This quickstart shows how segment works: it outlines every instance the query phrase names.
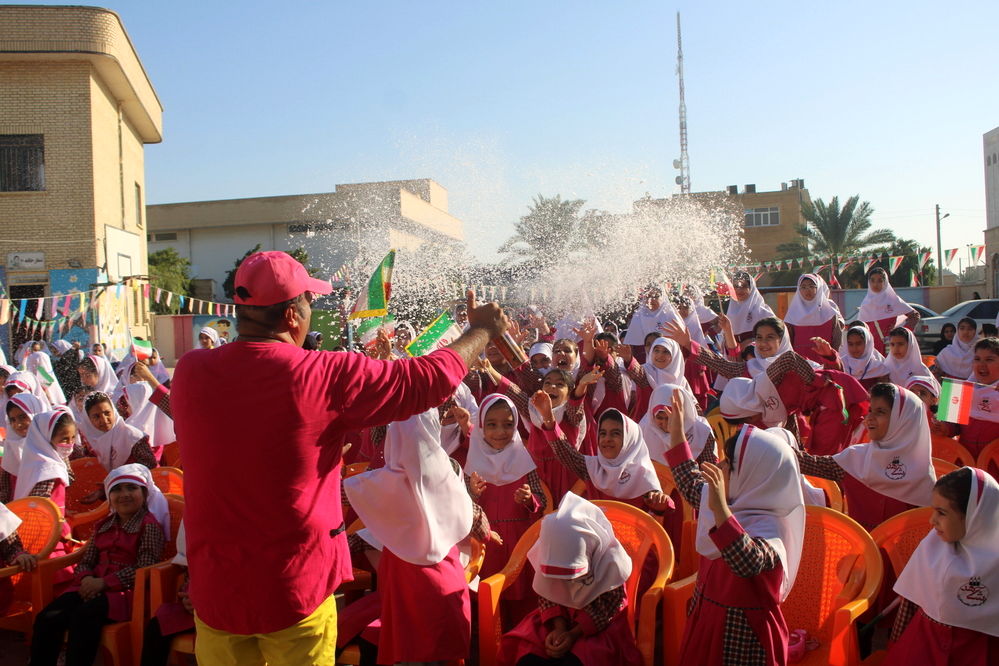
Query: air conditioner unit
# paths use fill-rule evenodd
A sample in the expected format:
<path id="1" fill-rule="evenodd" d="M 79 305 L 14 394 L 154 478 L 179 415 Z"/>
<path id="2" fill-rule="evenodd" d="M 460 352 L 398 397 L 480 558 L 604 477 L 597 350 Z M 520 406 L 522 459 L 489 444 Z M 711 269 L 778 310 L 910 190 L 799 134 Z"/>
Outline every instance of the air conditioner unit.
<path id="1" fill-rule="evenodd" d="M 745 187 L 745 193 L 749 194 L 752 193 L 756 193 L 756 185 L 754 184 L 746 184 Z"/>

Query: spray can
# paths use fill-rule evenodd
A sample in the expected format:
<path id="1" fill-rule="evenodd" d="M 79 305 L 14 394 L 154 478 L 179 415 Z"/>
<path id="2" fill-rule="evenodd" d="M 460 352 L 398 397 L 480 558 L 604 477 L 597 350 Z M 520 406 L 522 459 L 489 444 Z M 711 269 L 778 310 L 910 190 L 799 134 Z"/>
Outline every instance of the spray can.
<path id="1" fill-rule="evenodd" d="M 518 367 L 528 361 L 528 357 L 523 349 L 512 337 L 509 332 L 505 332 L 501 336 L 493 338 L 491 342 L 495 345 L 502 355 L 512 368 Z"/>

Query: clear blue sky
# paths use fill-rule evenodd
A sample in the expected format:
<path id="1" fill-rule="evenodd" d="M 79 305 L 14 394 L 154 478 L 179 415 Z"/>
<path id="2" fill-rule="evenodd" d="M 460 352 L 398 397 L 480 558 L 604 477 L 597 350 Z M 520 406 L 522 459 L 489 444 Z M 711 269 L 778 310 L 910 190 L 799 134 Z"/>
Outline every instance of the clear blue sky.
<path id="1" fill-rule="evenodd" d="M 814 199 L 859 194 L 876 208 L 875 222 L 928 245 L 934 242 L 933 205 L 952 213 L 944 228 L 944 248 L 980 243 L 985 225 L 982 134 L 999 125 L 999 2 L 696 2 L 519 1 L 500 2 L 139 2 L 107 3 L 120 14 L 164 106 L 164 143 L 146 148 L 148 202 L 152 203 L 328 191 L 341 182 L 433 177 L 449 190 L 452 213 L 464 220 L 469 243 L 479 256 L 490 256 L 536 193 L 587 199 L 587 206 L 623 213 L 645 191 L 660 197 L 676 191 L 672 159 L 678 155 L 675 10 L 682 11 L 692 184 L 695 192 L 754 182 L 761 189 L 778 189 L 782 181 L 803 177 Z"/>

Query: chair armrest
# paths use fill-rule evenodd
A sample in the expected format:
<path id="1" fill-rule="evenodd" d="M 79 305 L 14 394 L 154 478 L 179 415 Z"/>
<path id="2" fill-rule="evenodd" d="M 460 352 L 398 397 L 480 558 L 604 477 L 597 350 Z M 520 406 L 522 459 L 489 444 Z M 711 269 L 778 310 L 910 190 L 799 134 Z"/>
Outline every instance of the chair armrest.
<path id="1" fill-rule="evenodd" d="M 697 576 L 696 573 L 672 583 L 663 588 L 663 639 L 664 659 L 666 666 L 677 666 L 679 662 L 679 653 L 687 617 L 686 606 L 693 593 Z"/>
<path id="2" fill-rule="evenodd" d="M 506 575 L 501 572 L 480 581 L 478 587 L 478 603 L 479 609 L 478 622 L 479 644 L 479 657 L 481 666 L 495 666 L 497 648 L 500 637 L 497 633 L 499 618 L 499 604 L 506 581 Z"/>
<path id="3" fill-rule="evenodd" d="M 641 598 L 639 621 L 636 641 L 643 658 L 644 666 L 652 666 L 655 654 L 655 647 L 657 610 L 662 600 L 665 580 L 661 584 L 657 579 Z"/>
<path id="4" fill-rule="evenodd" d="M 170 562 L 163 562 L 149 567 L 149 576 L 150 594 L 149 598 L 151 611 L 155 612 L 162 604 L 177 601 L 177 582 L 184 571 L 184 567 Z"/>
<path id="5" fill-rule="evenodd" d="M 39 561 L 35 570 L 29 574 L 31 582 L 33 607 L 40 610 L 53 600 L 55 583 L 54 579 L 57 572 L 63 569 L 77 564 L 83 559 L 84 548 L 79 548 L 73 552 L 67 555 Z"/>

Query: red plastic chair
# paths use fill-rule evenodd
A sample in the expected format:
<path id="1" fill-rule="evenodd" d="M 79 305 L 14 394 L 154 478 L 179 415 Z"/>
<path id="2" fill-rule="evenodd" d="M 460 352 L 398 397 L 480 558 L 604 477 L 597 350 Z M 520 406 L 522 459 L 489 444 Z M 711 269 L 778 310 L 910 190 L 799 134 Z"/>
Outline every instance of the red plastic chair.
<path id="1" fill-rule="evenodd" d="M 936 435 L 932 436 L 932 457 L 956 464 L 958 466 L 973 466 L 975 463 L 975 458 L 963 445 L 953 438 Z"/>
<path id="2" fill-rule="evenodd" d="M 65 511 L 67 520 L 71 525 L 75 524 L 73 519 L 76 514 L 90 512 L 97 508 L 95 504 L 83 504 L 80 500 L 94 491 L 103 487 L 103 482 L 108 473 L 95 457 L 85 457 L 70 461 L 70 467 L 73 473 L 73 480 L 66 490 L 66 507 Z"/>
<path id="3" fill-rule="evenodd" d="M 674 552 L 678 554 L 673 574 L 675 578 L 685 577 L 697 571 L 698 556 L 695 547 L 697 519 L 694 508 L 683 498 L 681 494 L 677 509 L 683 512 L 683 522 L 681 532 L 681 542 L 678 547 L 674 543 Z M 655 469 L 664 493 L 670 495 L 677 490 L 674 477 L 669 467 L 654 461 L 653 465 Z"/>
<path id="4" fill-rule="evenodd" d="M 879 548 L 884 551 L 890 562 L 896 579 L 904 568 L 912 554 L 918 545 L 929 532 L 931 528 L 929 521 L 934 509 L 930 507 L 921 507 L 902 512 L 888 519 L 873 529 L 870 534 L 872 538 Z"/>
<path id="5" fill-rule="evenodd" d="M 63 519 L 61 511 L 50 499 L 39 497 L 27 497 L 10 502 L 7 507 L 21 518 L 22 522 L 17 531 L 24 549 L 42 560 L 47 559 L 59 541 Z M 39 609 L 32 600 L 30 579 L 29 575 L 22 572 L 19 566 L 0 567 L 0 579 L 10 579 L 14 587 L 14 599 L 10 607 L 0 617 L 0 628 L 26 634 L 29 639 L 35 616 Z"/>
<path id="6" fill-rule="evenodd" d="M 614 501 L 597 500 L 592 502 L 602 509 L 614 528 L 615 534 L 631 558 L 633 564 L 631 576 L 626 584 L 628 598 L 637 602 L 628 605 L 628 613 L 645 666 L 651 666 L 654 660 L 656 620 L 657 610 L 662 600 L 663 589 L 672 574 L 674 562 L 672 545 L 661 525 L 648 514 L 632 506 Z M 479 624 L 479 656 L 481 666 L 495 666 L 496 652 L 504 631 L 512 627 L 502 627 L 499 609 L 502 592 L 510 586 L 522 572 L 529 549 L 534 545 L 540 533 L 541 521 L 536 521 L 522 536 L 516 545 L 506 566 L 499 572 L 480 582 L 478 592 Z M 659 564 L 656 578 L 640 600 L 636 598 L 637 588 L 645 560 L 650 551 L 655 551 Z"/>

